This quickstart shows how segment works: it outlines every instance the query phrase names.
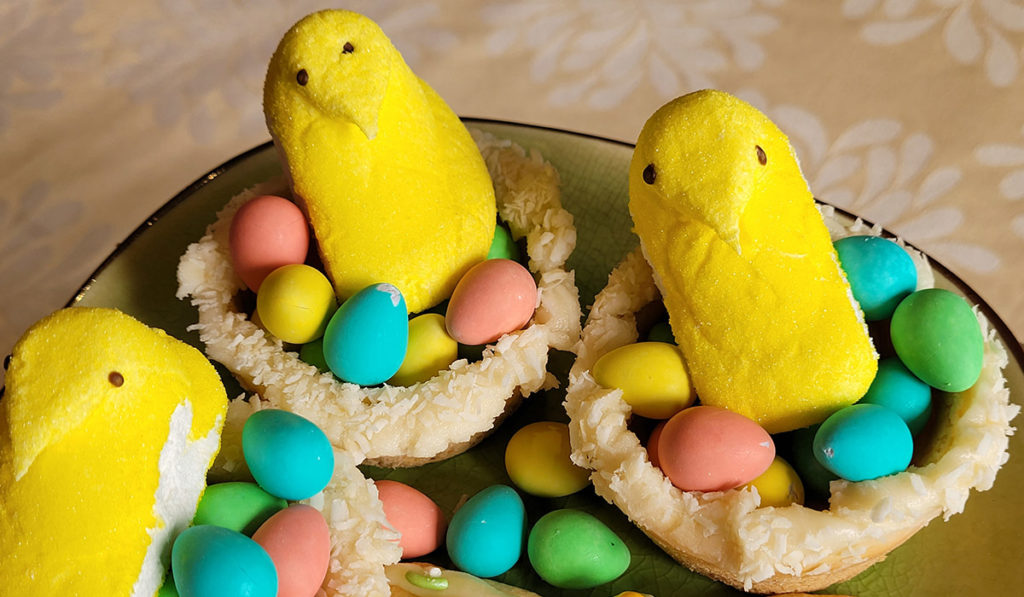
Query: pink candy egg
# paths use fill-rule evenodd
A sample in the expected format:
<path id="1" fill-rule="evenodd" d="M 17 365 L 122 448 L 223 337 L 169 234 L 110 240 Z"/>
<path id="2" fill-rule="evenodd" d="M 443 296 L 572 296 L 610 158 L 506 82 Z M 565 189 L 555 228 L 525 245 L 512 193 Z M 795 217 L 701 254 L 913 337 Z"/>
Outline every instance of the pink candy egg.
<path id="1" fill-rule="evenodd" d="M 427 496 L 414 488 L 399 482 L 387 480 L 380 480 L 375 482 L 385 515 L 389 523 L 401 534 L 400 544 L 403 559 L 416 558 L 435 551 L 443 542 L 447 525 L 443 514 L 439 507 Z"/>
<path id="2" fill-rule="evenodd" d="M 658 441 L 658 456 L 661 468 L 672 483 L 683 491 L 723 491 L 744 485 L 761 475 L 771 464 L 775 456 L 775 447 L 771 436 L 753 420 L 722 408 L 710 406 L 695 406 L 681 411 L 667 421 Z"/>
<path id="3" fill-rule="evenodd" d="M 264 195 L 248 201 L 237 211 L 231 223 L 229 237 L 231 258 L 235 271 L 250 290 L 257 291 L 264 278 L 277 268 L 284 265 L 304 263 L 309 245 L 309 232 L 307 222 L 301 210 L 289 200 L 278 196 Z"/>
<path id="4" fill-rule="evenodd" d="M 667 421 L 660 421 L 654 428 L 649 436 L 646 448 L 647 448 L 649 460 L 653 466 L 660 468 L 659 445 L 659 441 L 663 430 Z"/>
<path id="5" fill-rule="evenodd" d="M 321 513 L 313 507 L 302 504 L 294 504 L 270 517 L 253 535 L 252 539 L 266 550 L 276 567 L 278 578 L 278 597 L 312 597 L 317 593 L 327 573 L 330 558 L 331 544 L 328 526 Z"/>
<path id="6" fill-rule="evenodd" d="M 450 336 L 460 343 L 467 345 L 479 345 L 493 342 L 506 333 L 520 329 L 528 323 L 533 314 L 537 300 L 537 287 L 531 273 L 517 262 L 506 259 L 489 259 L 474 266 L 460 279 L 449 302 L 445 317 L 446 327 Z"/>

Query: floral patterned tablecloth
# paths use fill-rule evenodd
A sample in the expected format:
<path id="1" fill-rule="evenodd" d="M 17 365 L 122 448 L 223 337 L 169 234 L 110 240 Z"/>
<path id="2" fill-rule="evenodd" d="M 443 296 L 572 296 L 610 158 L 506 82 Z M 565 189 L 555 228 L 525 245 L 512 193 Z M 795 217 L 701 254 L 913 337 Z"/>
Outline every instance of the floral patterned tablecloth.
<path id="1" fill-rule="evenodd" d="M 522 0 L 515 2 L 456 0 L 355 0 L 331 5 L 363 12 L 379 22 L 416 72 L 438 90 L 458 114 L 557 127 L 632 142 L 647 117 L 665 101 L 694 89 L 717 86 L 760 106 L 791 137 L 815 196 L 882 224 L 919 246 L 971 284 L 1024 339 L 1024 5 L 1021 0 L 854 0 L 819 2 L 788 0 Z M 269 139 L 259 105 L 266 63 L 282 33 L 305 13 L 329 6 L 324 2 L 272 0 L 8 0 L 0 5 L 0 158 L 4 178 L 0 198 L 0 348 L 4 352 L 33 321 L 64 304 L 90 272 L 147 216 L 194 179 L 235 155 Z"/>

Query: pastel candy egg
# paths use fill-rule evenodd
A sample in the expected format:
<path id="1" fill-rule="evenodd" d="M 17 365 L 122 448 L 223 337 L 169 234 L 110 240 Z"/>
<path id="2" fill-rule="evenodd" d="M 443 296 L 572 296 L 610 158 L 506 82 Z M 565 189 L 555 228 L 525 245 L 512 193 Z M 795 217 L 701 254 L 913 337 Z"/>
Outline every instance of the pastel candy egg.
<path id="1" fill-rule="evenodd" d="M 174 540 L 171 557 L 173 574 L 176 588 L 181 597 L 275 597 L 277 590 L 277 573 L 273 561 L 261 546 L 241 533 L 212 525 L 192 526 L 184 531 Z"/>
<path id="2" fill-rule="evenodd" d="M 813 446 L 815 436 L 821 424 L 794 430 L 790 436 L 791 442 L 789 455 L 791 464 L 797 472 L 803 484 L 805 492 L 805 499 L 809 497 L 819 500 L 830 497 L 830 482 L 839 478 L 836 474 L 822 465 L 815 456 Z"/>
<path id="3" fill-rule="evenodd" d="M 890 317 L 900 301 L 915 290 L 917 283 L 917 272 L 912 259 L 904 249 L 894 242 L 884 238 L 870 235 L 843 238 L 833 243 L 855 299 L 859 303 L 867 321 L 877 321 Z"/>
<path id="4" fill-rule="evenodd" d="M 631 406 L 633 413 L 649 418 L 666 419 L 690 405 L 695 398 L 682 353 L 676 345 L 660 342 L 640 342 L 619 347 L 600 357 L 592 368 L 595 381 L 603 387 L 623 390 L 622 399 Z"/>
<path id="5" fill-rule="evenodd" d="M 652 465 L 660 468 L 660 458 L 658 452 L 658 448 L 661 434 L 663 431 L 666 421 L 661 421 L 655 426 L 650 435 L 646 447 L 649 459 Z"/>
<path id="6" fill-rule="evenodd" d="M 661 468 L 672 483 L 684 491 L 721 491 L 741 486 L 753 480 L 767 469 L 775 457 L 775 447 L 771 436 L 753 420 L 722 408 L 711 406 L 696 406 L 681 411 L 666 422 L 660 437 L 658 451 Z"/>
<path id="7" fill-rule="evenodd" d="M 880 359 L 876 376 L 867 392 L 859 402 L 882 405 L 889 408 L 898 414 L 906 423 L 912 434 L 916 436 L 927 422 L 932 409 L 931 388 L 910 372 L 897 357 Z"/>
<path id="8" fill-rule="evenodd" d="M 492 342 L 509 332 L 517 330 L 525 326 L 532 316 L 537 302 L 537 287 L 531 273 L 517 262 L 506 259 L 488 259 L 470 268 L 457 284 L 450 299 L 445 318 L 447 329 L 450 336 L 460 343 L 468 345 L 480 345 Z"/>
<path id="9" fill-rule="evenodd" d="M 983 359 L 984 341 L 979 324 L 969 304 L 961 297 L 947 290 L 934 288 L 915 292 L 902 301 L 893 314 L 890 326 L 892 344 L 899 358 L 913 374 L 931 386 L 947 392 L 963 391 L 974 385 L 980 375 Z"/>
<path id="10" fill-rule="evenodd" d="M 246 482 L 227 482 L 211 485 L 206 489 L 199 503 L 193 521 L 193 525 L 214 525 L 237 531 L 250 536 L 271 516 L 288 506 L 286 500 L 272 495 L 255 484 Z"/>
<path id="11" fill-rule="evenodd" d="M 242 432 L 243 455 L 253 477 L 262 488 L 271 494 L 289 500 L 299 500 L 306 499 L 322 491 L 333 476 L 334 466 L 333 448 L 323 431 L 312 422 L 296 414 L 281 410 L 270 409 L 254 412 L 245 423 Z"/>
<path id="12" fill-rule="evenodd" d="M 318 372 L 323 373 L 330 370 L 324 358 L 323 347 L 323 341 L 322 337 L 302 345 L 299 352 L 299 356 L 300 360 L 317 368 Z"/>
<path id="13" fill-rule="evenodd" d="M 263 282 L 257 295 L 257 310 L 261 324 L 271 334 L 285 342 L 299 344 L 307 343 L 321 336 L 336 305 L 333 287 L 324 274 L 312 267 L 302 264 L 293 264 L 275 269 Z"/>
<path id="14" fill-rule="evenodd" d="M 794 468 L 781 457 L 776 456 L 766 471 L 746 485 L 756 488 L 760 497 L 760 506 L 765 507 L 784 507 L 793 504 L 804 505 L 804 490 L 803 485 Z"/>
<path id="15" fill-rule="evenodd" d="M 390 524 L 401 534 L 399 544 L 402 549 L 402 559 L 417 558 L 435 551 L 444 541 L 446 526 L 446 520 L 441 510 L 434 501 L 417 489 L 400 482 L 388 480 L 379 480 L 375 482 L 385 516 Z"/>
<path id="16" fill-rule="evenodd" d="M 328 526 L 322 514 L 313 507 L 302 504 L 294 504 L 272 516 L 255 533 L 252 538 L 258 544 L 263 547 L 274 563 L 278 575 L 277 597 L 310 597 L 316 594 L 322 583 L 330 564 L 331 542 Z"/>
<path id="17" fill-rule="evenodd" d="M 513 567 L 521 555 L 525 530 L 525 506 L 515 490 L 505 485 L 495 485 L 482 490 L 471 498 L 453 515 L 446 534 L 447 551 L 452 561 L 459 569 L 479 577 L 488 578 L 504 573 Z"/>
<path id="18" fill-rule="evenodd" d="M 504 259 L 517 260 L 519 256 L 519 249 L 508 230 L 499 222 L 496 226 L 491 246 L 487 255 L 487 259 Z"/>
<path id="19" fill-rule="evenodd" d="M 814 438 L 814 455 L 822 465 L 840 477 L 852 481 L 868 480 L 904 471 L 910 463 L 913 452 L 913 441 L 906 423 L 893 411 L 885 407 L 873 404 L 855 404 L 837 411 L 822 423 Z"/>
<path id="20" fill-rule="evenodd" d="M 458 357 L 458 343 L 447 334 L 444 317 L 437 313 L 426 313 L 408 320 L 408 345 L 405 356 L 398 370 L 387 382 L 393 385 L 406 386 L 429 380 L 440 371 L 448 368 Z"/>
<path id="21" fill-rule="evenodd" d="M 394 285 L 382 283 L 366 287 L 350 297 L 337 309 L 325 331 L 323 349 L 326 362 L 333 373 L 342 380 L 365 386 L 380 384 L 393 376 L 399 369 L 405 357 L 408 343 L 409 325 L 406 304 L 401 292 Z"/>
<path id="22" fill-rule="evenodd" d="M 156 597 L 180 597 L 176 587 L 172 576 L 168 574 L 156 595 Z"/>
<path id="23" fill-rule="evenodd" d="M 671 344 L 675 344 L 674 336 L 669 323 L 666 321 L 659 321 L 650 328 L 647 333 L 646 340 L 650 342 L 661 342 Z"/>
<path id="24" fill-rule="evenodd" d="M 629 566 L 631 559 L 629 550 L 617 535 L 594 516 L 579 510 L 563 509 L 547 513 L 538 520 L 529 534 L 527 552 L 531 564 L 540 577 L 555 587 L 569 589 L 586 589 L 607 583 L 621 576 Z"/>
<path id="25" fill-rule="evenodd" d="M 231 259 L 235 271 L 249 289 L 257 292 L 264 279 L 277 268 L 289 264 L 301 264 L 306 260 L 309 244 L 309 234 L 308 225 L 303 213 L 293 202 L 279 196 L 265 195 L 250 200 L 240 207 L 232 219 L 229 234 L 229 244 Z"/>
<path id="26" fill-rule="evenodd" d="M 562 497 L 576 492 L 589 485 L 589 471 L 575 465 L 570 458 L 571 449 L 568 426 L 564 423 L 540 421 L 522 427 L 510 439 L 505 450 L 505 467 L 514 484 L 527 493 L 543 497 Z"/>

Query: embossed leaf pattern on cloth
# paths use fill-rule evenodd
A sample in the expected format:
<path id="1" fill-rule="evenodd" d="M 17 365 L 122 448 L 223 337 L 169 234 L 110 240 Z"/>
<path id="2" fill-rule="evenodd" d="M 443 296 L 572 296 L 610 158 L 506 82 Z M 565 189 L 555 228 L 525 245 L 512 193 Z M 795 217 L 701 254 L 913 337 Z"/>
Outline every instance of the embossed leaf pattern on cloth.
<path id="1" fill-rule="evenodd" d="M 384 28 L 416 73 L 434 87 L 458 114 L 540 124 L 633 142 L 645 119 L 668 99 L 702 87 L 717 87 L 741 95 L 771 115 L 793 139 L 815 196 L 890 227 L 955 271 L 991 303 L 1019 337 L 1024 336 L 1024 282 L 1017 272 L 1024 250 L 1024 34 L 1024 0 L 845 0 L 841 2 L 800 2 L 780 0 L 520 0 L 353 0 L 344 7 L 366 13 Z M 5 186 L 0 204 L 0 350 L 7 350 L 33 320 L 65 303 L 87 275 L 124 238 L 170 197 L 213 167 L 269 138 L 262 115 L 261 90 L 267 62 L 281 34 L 302 15 L 325 6 L 317 1 L 164 0 L 124 3 L 107 0 L 10 0 L 0 10 L 0 148 Z"/>

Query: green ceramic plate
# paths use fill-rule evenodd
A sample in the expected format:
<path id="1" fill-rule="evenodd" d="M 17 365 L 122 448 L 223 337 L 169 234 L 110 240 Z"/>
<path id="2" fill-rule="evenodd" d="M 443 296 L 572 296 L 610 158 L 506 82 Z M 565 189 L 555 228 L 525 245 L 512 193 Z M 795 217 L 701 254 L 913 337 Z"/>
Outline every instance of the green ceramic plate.
<path id="1" fill-rule="evenodd" d="M 1024 442 L 1019 434 L 1011 440 L 1011 457 L 992 490 L 971 496 L 965 512 L 946 522 L 936 521 L 890 555 L 888 559 L 852 580 L 834 587 L 830 591 L 864 597 L 900 595 L 1017 595 L 1024 584 L 1024 569 L 1020 559 L 1024 551 Z M 241 190 L 281 173 L 275 151 L 268 143 L 239 156 L 198 180 L 170 201 L 120 245 L 73 299 L 72 304 L 115 307 L 194 345 L 200 345 L 196 334 L 187 329 L 197 318 L 192 306 L 175 298 L 177 261 L 188 245 L 200 237 L 220 207 Z M 506 123 L 470 120 L 468 124 L 537 150 L 555 165 L 561 175 L 564 206 L 575 215 L 579 244 L 568 265 L 575 270 L 585 309 L 603 286 L 612 267 L 636 244 L 627 210 L 627 171 L 632 149 L 629 145 L 574 133 Z M 542 582 L 525 561 L 499 579 L 545 595 L 612 596 L 629 589 L 665 597 L 677 595 L 735 595 L 739 592 L 690 572 L 663 554 L 616 509 L 588 490 L 557 500 L 526 498 L 531 522 L 550 509 L 569 507 L 588 509 L 626 540 L 633 557 L 626 575 L 607 585 L 584 591 L 560 591 Z M 399 479 L 422 489 L 450 513 L 460 499 L 494 483 L 510 483 L 503 468 L 503 449 L 513 429 L 536 419 L 564 420 L 564 389 L 533 396 L 494 436 L 464 455 L 430 466 L 398 471 L 366 468 L 368 476 Z M 1024 352 L 995 314 L 944 268 L 938 267 L 939 285 L 960 291 L 982 306 L 1012 351 L 1007 376 L 1015 402 L 1024 401 Z M 556 354 L 552 365 L 563 380 L 572 356 Z M 241 392 L 225 370 L 220 370 L 232 396 Z M 438 563 L 444 565 L 444 553 L 435 555 Z"/>

